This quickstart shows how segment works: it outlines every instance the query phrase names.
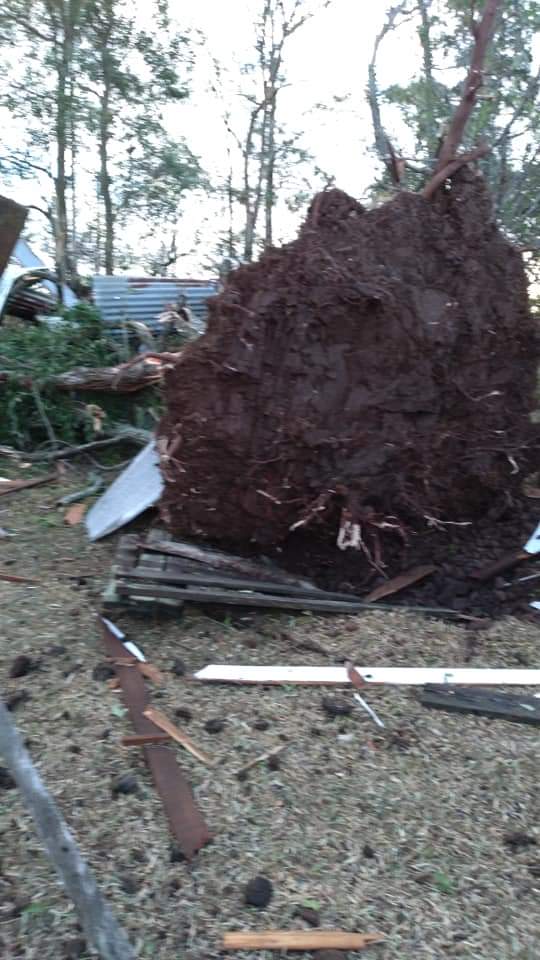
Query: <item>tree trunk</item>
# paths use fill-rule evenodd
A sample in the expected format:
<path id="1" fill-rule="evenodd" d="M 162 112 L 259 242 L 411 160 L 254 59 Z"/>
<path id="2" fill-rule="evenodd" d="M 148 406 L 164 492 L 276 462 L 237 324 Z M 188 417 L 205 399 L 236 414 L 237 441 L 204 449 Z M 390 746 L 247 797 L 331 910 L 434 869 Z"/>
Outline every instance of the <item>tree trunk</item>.
<path id="1" fill-rule="evenodd" d="M 431 26 L 429 16 L 429 8 L 431 0 L 417 0 L 421 19 L 421 25 L 419 32 L 422 50 L 425 85 L 424 105 L 425 119 L 424 139 L 428 158 L 435 156 L 437 141 L 437 127 L 435 115 L 435 83 L 433 73 L 433 56 L 431 42 Z"/>
<path id="2" fill-rule="evenodd" d="M 55 178 L 56 222 L 55 241 L 56 251 L 55 255 L 57 275 L 61 283 L 66 283 L 68 279 L 68 222 L 66 192 L 66 163 L 67 141 L 67 127 L 69 108 L 69 96 L 67 90 L 68 78 L 70 63 L 70 43 L 68 34 L 64 31 L 57 63 L 57 87 L 55 133 L 56 137 L 56 167 Z"/>
<path id="3" fill-rule="evenodd" d="M 268 110 L 267 133 L 266 141 L 265 188 L 264 204 L 265 208 L 265 235 L 264 244 L 265 250 L 273 244 L 273 223 L 274 189 L 275 155 L 276 150 L 275 145 L 275 134 L 277 90 L 274 86 L 270 95 L 271 101 Z"/>
<path id="4" fill-rule="evenodd" d="M 102 199 L 104 212 L 104 265 L 106 274 L 111 276 L 114 272 L 114 213 L 110 185 L 108 148 L 110 136 L 110 89 L 108 75 L 104 72 L 104 90 L 100 103 L 100 138 L 99 145 L 100 167 L 100 191 Z M 104 71 L 108 69 L 104 64 L 108 59 L 106 51 L 103 58 Z"/>

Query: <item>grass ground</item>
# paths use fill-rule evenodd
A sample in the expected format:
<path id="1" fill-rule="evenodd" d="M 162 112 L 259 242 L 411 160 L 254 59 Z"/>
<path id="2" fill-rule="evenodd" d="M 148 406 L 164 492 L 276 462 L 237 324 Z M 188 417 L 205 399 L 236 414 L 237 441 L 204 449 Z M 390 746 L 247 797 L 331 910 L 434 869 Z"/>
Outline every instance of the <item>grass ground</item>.
<path id="1" fill-rule="evenodd" d="M 121 748 L 120 738 L 131 731 L 116 694 L 91 674 L 104 657 L 95 616 L 114 550 L 114 539 L 90 546 L 82 526 L 67 528 L 54 504 L 59 495 L 84 484 L 84 477 L 69 474 L 62 482 L 0 499 L 0 526 L 14 535 L 0 539 L 0 569 L 41 580 L 36 586 L 1 582 L 0 682 L 5 698 L 23 690 L 28 695 L 12 711 L 40 773 L 55 797 L 103 889 L 142 958 L 166 960 L 216 960 L 223 930 L 305 926 L 294 914 L 299 904 L 310 905 L 320 913 L 322 926 L 384 933 L 387 940 L 364 953 L 375 960 L 424 960 L 457 956 L 466 960 L 531 960 L 538 957 L 540 850 L 537 729 L 507 722 L 427 711 L 405 687 L 369 691 L 369 700 L 387 725 L 382 731 L 360 710 L 332 721 L 321 707 L 325 691 L 288 687 L 242 688 L 196 685 L 170 671 L 175 659 L 184 659 L 189 673 L 211 662 L 332 664 L 347 656 L 369 665 L 462 665 L 471 654 L 471 634 L 457 626 L 393 611 L 346 618 L 230 615 L 222 623 L 190 607 L 181 619 L 151 620 L 122 615 L 116 621 L 164 673 L 166 685 L 152 695 L 157 705 L 172 717 L 178 708 L 191 710 L 192 720 L 180 722 L 199 745 L 219 758 L 212 772 L 184 752 L 178 755 L 215 838 L 190 864 L 171 861 L 171 842 L 161 805 L 139 753 Z M 0 957 L 57 960 L 87 956 L 73 910 L 56 881 L 16 790 L 0 790 Z M 470 666 L 537 665 L 539 628 L 508 619 L 476 636 Z M 275 895 L 266 910 L 245 907 L 242 894 L 247 881 L 259 873 L 272 880 Z M 252 756 L 286 742 L 278 770 L 261 764 L 240 782 L 234 772 Z M 140 792 L 113 799 L 111 785 L 115 777 L 130 770 L 135 774 Z M 8 679 L 12 660 L 25 652 L 38 668 L 20 679 Z M 221 733 L 208 734 L 204 723 L 215 717 L 226 721 Z M 320 646 L 321 653 L 302 649 L 304 642 Z M 272 956 L 246 953 L 245 960 Z"/>

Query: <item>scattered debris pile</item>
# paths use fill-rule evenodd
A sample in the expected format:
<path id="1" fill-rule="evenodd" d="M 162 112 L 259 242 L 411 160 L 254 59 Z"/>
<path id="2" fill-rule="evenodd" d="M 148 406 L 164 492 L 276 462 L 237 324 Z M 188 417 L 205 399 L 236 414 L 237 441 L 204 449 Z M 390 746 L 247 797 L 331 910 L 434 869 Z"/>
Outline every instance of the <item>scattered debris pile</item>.
<path id="1" fill-rule="evenodd" d="M 230 276 L 223 292 L 211 301 L 208 333 L 189 347 L 166 377 L 167 412 L 161 422 L 159 443 L 165 484 L 160 513 L 172 532 L 238 542 L 280 543 L 293 530 L 308 526 L 339 537 L 340 546 L 358 546 L 376 560 L 381 553 L 380 534 L 400 538 L 407 526 L 425 528 L 425 523 L 471 520 L 486 512 L 497 499 L 515 492 L 535 457 L 529 414 L 533 408 L 538 358 L 536 331 L 528 309 L 525 274 L 519 253 L 501 236 L 493 221 L 489 196 L 481 178 L 465 168 L 432 202 L 404 191 L 377 209 L 366 210 L 339 189 L 316 195 L 297 240 L 282 248 L 268 251 L 258 263 L 242 267 Z"/>

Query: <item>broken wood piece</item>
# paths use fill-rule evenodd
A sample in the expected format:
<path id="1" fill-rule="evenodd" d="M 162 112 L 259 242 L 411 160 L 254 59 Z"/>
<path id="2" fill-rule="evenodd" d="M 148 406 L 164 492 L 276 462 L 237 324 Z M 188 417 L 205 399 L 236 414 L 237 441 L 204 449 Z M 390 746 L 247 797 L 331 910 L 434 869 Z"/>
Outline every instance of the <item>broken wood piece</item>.
<path id="1" fill-rule="evenodd" d="M 106 682 L 109 689 L 113 691 L 118 690 L 120 687 L 120 683 L 117 677 L 113 677 L 115 678 L 108 679 Z"/>
<path id="2" fill-rule="evenodd" d="M 419 694 L 419 699 L 423 706 L 446 710 L 451 712 L 470 713 L 534 725 L 540 725 L 540 699 L 531 697 L 474 688 L 463 689 L 434 685 L 427 685 Z"/>
<path id="3" fill-rule="evenodd" d="M 34 584 L 38 584 L 42 581 L 36 579 L 7 573 L 7 572 L 0 571 L 0 580 L 16 583 Z"/>
<path id="4" fill-rule="evenodd" d="M 88 504 L 83 502 L 77 502 L 68 508 L 64 516 L 64 522 L 69 525 L 76 525 L 81 522 L 88 508 Z"/>
<path id="5" fill-rule="evenodd" d="M 158 734 L 148 734 L 130 735 L 122 737 L 121 744 L 126 747 L 143 746 L 168 742 L 171 739 L 169 735 L 164 733 L 160 733 Z"/>
<path id="6" fill-rule="evenodd" d="M 531 553 L 522 549 L 517 551 L 513 551 L 505 555 L 498 560 L 472 573 L 471 576 L 475 579 L 483 582 L 493 578 L 513 568 L 523 561 L 531 558 Z"/>
<path id="7" fill-rule="evenodd" d="M 384 939 L 384 935 L 380 933 L 367 934 L 359 933 L 353 933 L 337 930 L 302 930 L 296 931 L 268 930 L 257 932 L 229 932 L 224 934 L 222 944 L 222 950 L 283 950 L 302 951 L 327 949 L 346 950 L 359 950 Z"/>
<path id="8" fill-rule="evenodd" d="M 258 764 L 265 761 L 287 749 L 290 744 L 288 743 L 283 743 L 269 751 L 261 754 L 256 757 L 237 770 L 235 774 L 236 777 L 240 777 Z"/>
<path id="9" fill-rule="evenodd" d="M 437 568 L 432 564 L 418 566 L 393 578 L 377 587 L 362 599 L 367 602 L 374 602 L 387 596 L 392 595 L 424 579 L 434 573 Z"/>
<path id="10" fill-rule="evenodd" d="M 189 752 L 202 762 L 208 766 L 214 766 L 215 761 L 194 744 L 194 742 L 159 710 L 150 706 L 144 710 L 143 715 L 153 722 L 156 726 L 167 733 L 169 737 L 181 745 Z"/>
<path id="11" fill-rule="evenodd" d="M 457 685 L 461 684 L 488 685 L 504 684 L 525 686 L 540 685 L 540 669 L 513 669 L 422 667 L 388 667 L 372 668 L 355 666 L 354 670 L 366 685 L 386 683 L 423 686 L 429 684 Z M 346 685 L 352 683 L 346 667 L 279 666 L 265 666 L 212 664 L 194 674 L 194 679 L 199 681 L 270 685 L 279 684 L 322 685 Z"/>
<path id="12" fill-rule="evenodd" d="M 137 668 L 142 675 L 158 686 L 163 685 L 164 681 L 163 673 L 154 665 L 146 661 L 137 661 Z"/>
<path id="13" fill-rule="evenodd" d="M 56 474 L 50 474 L 39 477 L 25 480 L 21 479 L 10 480 L 0 479 L 0 496 L 16 492 L 19 490 L 45 484 L 57 479 Z"/>
<path id="14" fill-rule="evenodd" d="M 157 790 L 160 795 L 174 836 L 181 851 L 188 860 L 192 859 L 195 853 L 211 839 L 210 832 L 196 804 L 190 787 L 175 759 L 175 754 L 165 745 L 158 744 L 148 747 L 142 747 L 144 758 L 151 772 Z M 123 699 L 137 734 L 157 734 L 163 732 L 143 714 L 148 703 L 145 682 L 138 670 L 118 665 L 114 667 L 121 684 Z M 104 618 L 100 618 L 103 631 L 103 639 L 108 655 L 113 658 L 125 657 L 125 648 L 119 636 L 124 636 L 119 629 Z"/>
<path id="15" fill-rule="evenodd" d="M 267 566 L 259 562 L 236 556 L 220 551 L 183 541 L 159 539 L 140 541 L 139 546 L 145 550 L 189 559 L 215 568 L 239 572 L 248 576 L 278 583 L 296 586 L 308 591 L 320 592 L 316 586 L 309 581 L 295 577 L 273 566 Z"/>
<path id="16" fill-rule="evenodd" d="M 201 604 L 216 604 L 236 606 L 317 611 L 323 613 L 344 613 L 355 614 L 361 611 L 376 609 L 370 601 L 339 601 L 323 598 L 318 594 L 301 596 L 280 596 L 256 592 L 252 589 L 246 591 L 218 589 L 190 586 L 184 588 L 157 585 L 150 582 L 144 585 L 133 583 L 128 579 L 116 581 L 118 595 L 127 599 L 154 600 L 189 601 Z M 477 618 L 447 608 L 395 605 L 385 604 L 384 609 L 411 610 L 431 614 L 446 614 L 461 620 L 473 621 Z"/>

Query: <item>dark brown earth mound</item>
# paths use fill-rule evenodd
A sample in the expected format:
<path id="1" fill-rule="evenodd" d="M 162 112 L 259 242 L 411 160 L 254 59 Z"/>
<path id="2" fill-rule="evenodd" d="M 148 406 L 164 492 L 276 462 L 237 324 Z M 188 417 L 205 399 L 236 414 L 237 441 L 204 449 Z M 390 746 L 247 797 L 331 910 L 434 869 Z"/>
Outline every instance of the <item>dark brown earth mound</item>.
<path id="1" fill-rule="evenodd" d="M 359 545 L 376 561 L 385 553 L 384 539 L 440 521 L 473 521 L 518 490 L 525 472 L 535 468 L 535 448 L 529 416 L 534 404 L 538 350 L 534 324 L 528 309 L 525 275 L 520 256 L 494 226 L 487 190 L 479 177 L 464 169 L 434 202 L 408 192 L 369 212 L 337 189 L 316 196 L 297 240 L 232 273 L 221 295 L 211 301 L 208 333 L 186 349 L 166 381 L 167 411 L 159 430 L 166 487 L 160 510 L 172 532 L 237 542 L 281 543 L 293 529 L 305 528 L 335 540 L 339 532 Z"/>

